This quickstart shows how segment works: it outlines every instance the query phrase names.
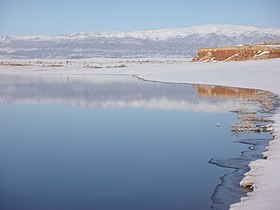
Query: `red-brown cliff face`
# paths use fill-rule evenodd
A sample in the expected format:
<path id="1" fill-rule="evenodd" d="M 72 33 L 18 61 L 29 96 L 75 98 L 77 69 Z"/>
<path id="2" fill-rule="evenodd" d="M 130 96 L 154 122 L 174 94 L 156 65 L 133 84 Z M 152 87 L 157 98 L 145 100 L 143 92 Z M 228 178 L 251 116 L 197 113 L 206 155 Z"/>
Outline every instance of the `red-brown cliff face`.
<path id="1" fill-rule="evenodd" d="M 198 62 L 229 61 L 235 61 L 254 60 L 265 59 L 280 58 L 280 48 L 275 47 L 271 47 L 263 45 L 247 45 L 243 46 L 228 47 L 220 48 L 206 48 L 200 49 L 197 56 L 192 59 L 193 62 Z"/>

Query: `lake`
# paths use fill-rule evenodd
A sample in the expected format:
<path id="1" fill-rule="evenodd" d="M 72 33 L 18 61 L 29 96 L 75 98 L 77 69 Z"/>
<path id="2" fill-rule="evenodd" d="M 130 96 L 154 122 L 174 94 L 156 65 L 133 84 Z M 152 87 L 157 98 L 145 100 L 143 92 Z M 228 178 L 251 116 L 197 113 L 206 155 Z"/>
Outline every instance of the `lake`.
<path id="1" fill-rule="evenodd" d="M 234 190 L 228 186 L 241 179 L 242 174 L 232 176 L 234 169 L 221 168 L 207 162 L 213 158 L 228 160 L 239 157 L 242 151 L 248 151 L 248 145 L 235 142 L 245 138 L 265 140 L 260 149 L 265 147 L 269 134 L 244 134 L 240 137 L 232 134 L 230 127 L 236 120 L 236 115 L 230 111 L 245 106 L 249 109 L 256 109 L 255 103 L 242 103 L 242 100 L 254 94 L 254 90 L 250 90 L 186 84 L 169 84 L 140 81 L 129 76 L 98 75 L 82 76 L 35 76 L 1 75 L 0 86 L 0 209 L 26 210 L 49 209 L 81 209 L 116 210 L 195 209 L 226 208 L 229 204 L 238 200 L 246 192 L 234 185 Z M 229 175 L 221 182 L 220 178 L 225 174 Z M 221 125 L 216 127 L 217 121 Z"/>

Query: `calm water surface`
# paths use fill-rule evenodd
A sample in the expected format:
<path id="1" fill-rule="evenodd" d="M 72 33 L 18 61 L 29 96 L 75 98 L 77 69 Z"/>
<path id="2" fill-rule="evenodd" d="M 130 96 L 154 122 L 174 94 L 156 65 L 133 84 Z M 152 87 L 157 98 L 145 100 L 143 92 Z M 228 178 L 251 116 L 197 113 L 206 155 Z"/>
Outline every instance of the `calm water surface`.
<path id="1" fill-rule="evenodd" d="M 234 143 L 238 138 L 231 133 L 229 126 L 236 121 L 236 116 L 227 111 L 241 107 L 238 92 L 233 95 L 230 91 L 219 91 L 203 86 L 154 83 L 139 81 L 134 78 L 123 76 L 73 76 L 69 77 L 51 76 L 1 76 L 0 85 L 0 209 L 22 210 L 55 209 L 139 210 L 172 209 L 209 209 L 212 202 L 211 197 L 217 185 L 221 183 L 219 177 L 234 170 L 217 167 L 208 163 L 212 157 L 226 158 L 239 156 L 240 152 L 247 149 L 249 145 Z M 219 120 L 221 127 L 214 127 Z"/>

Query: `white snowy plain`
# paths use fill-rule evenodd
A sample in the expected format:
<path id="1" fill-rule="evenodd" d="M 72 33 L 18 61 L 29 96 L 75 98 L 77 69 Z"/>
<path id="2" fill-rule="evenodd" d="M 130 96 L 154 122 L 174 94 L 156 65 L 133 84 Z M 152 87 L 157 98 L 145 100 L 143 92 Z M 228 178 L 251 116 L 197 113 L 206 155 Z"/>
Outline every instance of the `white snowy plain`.
<path id="1" fill-rule="evenodd" d="M 8 74 L 55 75 L 84 75 L 88 77 L 101 74 L 134 75 L 147 80 L 165 82 L 185 83 L 206 84 L 260 89 L 270 91 L 280 96 L 280 59 L 274 59 L 270 60 L 249 61 L 237 62 L 198 63 L 185 62 L 152 64 L 137 64 L 129 66 L 125 68 L 115 69 L 88 69 L 76 67 L 74 68 L 67 67 L 63 68 L 15 67 L 0 66 L 0 74 Z M 274 127 L 274 132 L 275 138 L 271 142 L 265 154 L 268 155 L 268 159 L 259 159 L 249 164 L 251 169 L 246 175 L 242 181 L 248 181 L 253 183 L 254 190 L 248 194 L 248 196 L 241 199 L 241 202 L 231 205 L 231 209 L 235 210 L 239 209 L 254 210 L 268 209 L 273 210 L 280 209 L 280 203 L 279 199 L 280 191 L 280 117 L 280 111 L 278 108 L 272 118 L 275 122 Z"/>

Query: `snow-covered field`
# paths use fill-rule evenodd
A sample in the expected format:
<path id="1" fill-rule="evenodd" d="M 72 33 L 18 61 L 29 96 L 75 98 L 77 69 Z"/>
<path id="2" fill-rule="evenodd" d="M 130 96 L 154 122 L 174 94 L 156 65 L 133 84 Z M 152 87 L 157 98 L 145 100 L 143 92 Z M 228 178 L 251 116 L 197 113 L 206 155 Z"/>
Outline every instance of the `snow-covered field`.
<path id="1" fill-rule="evenodd" d="M 270 91 L 280 96 L 280 59 L 275 59 L 271 60 L 232 62 L 203 63 L 179 62 L 160 62 L 132 63 L 123 68 L 84 68 L 78 65 L 73 66 L 53 67 L 48 68 L 41 66 L 10 66 L 0 65 L 0 74 L 16 74 L 59 75 L 84 75 L 88 77 L 98 74 L 136 75 L 140 78 L 148 80 L 166 82 L 187 83 L 208 84 L 213 84 L 227 86 L 253 88 L 261 89 Z M 254 191 L 250 193 L 248 197 L 243 198 L 241 202 L 231 206 L 232 209 L 280 209 L 279 195 L 280 195 L 280 128 L 280 111 L 278 109 L 273 117 L 275 130 L 275 139 L 270 142 L 269 150 L 265 152 L 270 158 L 255 161 L 250 164 L 251 169 L 243 180 L 253 182 Z"/>

